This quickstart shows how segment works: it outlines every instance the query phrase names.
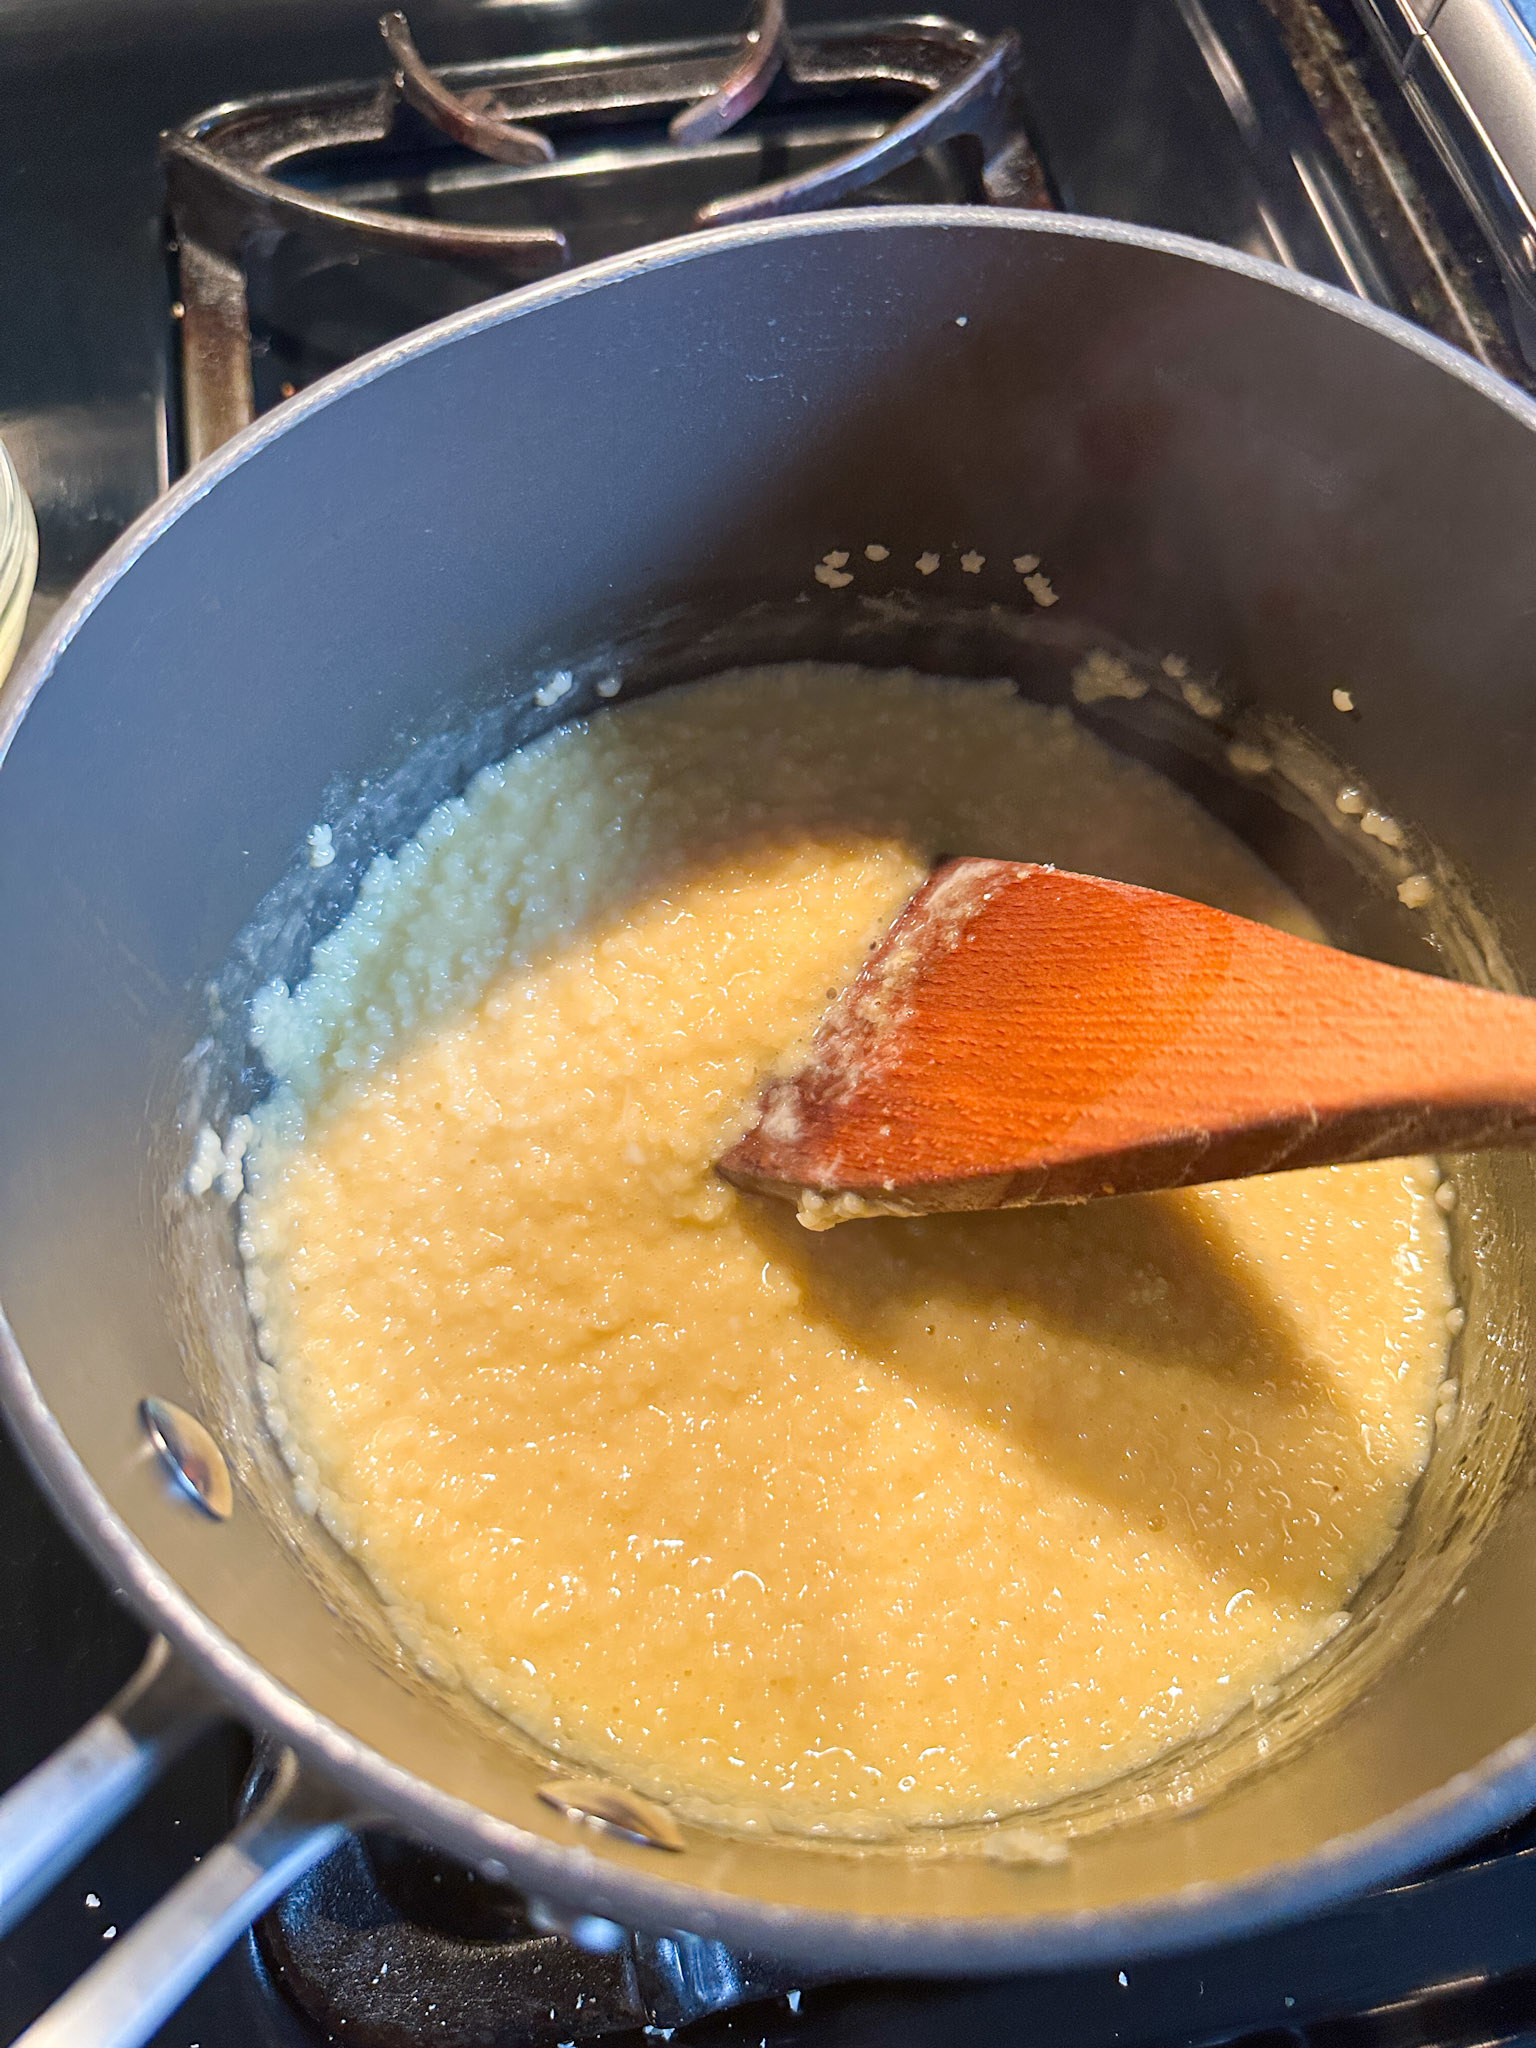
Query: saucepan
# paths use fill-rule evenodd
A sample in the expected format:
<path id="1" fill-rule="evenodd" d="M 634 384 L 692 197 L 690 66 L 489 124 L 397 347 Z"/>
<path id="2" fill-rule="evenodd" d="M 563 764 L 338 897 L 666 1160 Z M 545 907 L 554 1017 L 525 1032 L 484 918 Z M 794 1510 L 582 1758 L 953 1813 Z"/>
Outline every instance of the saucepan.
<path id="1" fill-rule="evenodd" d="M 610 715 L 596 683 L 619 677 L 628 696 L 753 660 L 818 657 L 996 678 L 1060 702 L 1084 653 L 1103 648 L 1146 684 L 1078 707 L 1104 736 L 1180 779 L 1279 870 L 1345 946 L 1514 988 L 1536 963 L 1536 404 L 1472 362 L 1392 317 L 1246 258 L 1153 232 L 1039 215 L 893 207 L 701 234 L 479 307 L 360 362 L 277 410 L 184 479 L 103 561 L 7 689 L 0 745 L 0 1380 L 12 1429 L 67 1524 L 158 1640 L 131 1689 L 0 1806 L 0 1905 L 14 1918 L 211 1715 L 233 1715 L 277 1745 L 267 1791 L 245 1820 L 38 2025 L 34 2042 L 139 2041 L 234 1934 L 348 1827 L 384 1822 L 513 1885 L 588 1942 L 617 1927 L 688 1931 L 825 1972 L 995 1972 L 1143 1954 L 1247 1930 L 1423 1865 L 1536 1803 L 1536 1499 L 1530 1487 L 1534 1167 L 1514 1156 L 1457 1168 L 1456 1278 L 1467 1313 L 1435 1452 L 1397 1545 L 1328 1649 L 1273 1695 L 1152 1770 L 1034 1817 L 1027 1853 L 997 1854 L 993 1827 L 893 1845 L 663 1827 L 619 1785 L 594 1787 L 422 1671 L 395 1641 L 361 1578 L 296 1506 L 254 1409 L 230 1207 L 186 1191 L 195 1130 L 245 1109 L 262 1082 L 243 1035 L 243 1002 L 262 980 L 301 974 L 313 940 L 344 913 L 363 866 L 489 759 L 566 717 Z M 1434 880 L 1431 907 L 1399 899 L 1409 869 Z M 333 862 L 305 857 L 316 820 L 332 824 Z M 1012 561 L 1030 553 L 1049 582 L 1028 592 Z M 1360 830 L 1367 797 L 1393 841 Z"/>

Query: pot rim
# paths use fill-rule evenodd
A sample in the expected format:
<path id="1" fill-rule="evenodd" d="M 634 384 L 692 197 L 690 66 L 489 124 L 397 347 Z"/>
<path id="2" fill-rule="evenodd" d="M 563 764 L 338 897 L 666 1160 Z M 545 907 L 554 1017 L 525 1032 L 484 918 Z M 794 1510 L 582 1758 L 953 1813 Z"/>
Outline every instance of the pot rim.
<path id="1" fill-rule="evenodd" d="M 313 1710 L 218 1628 L 118 1518 L 50 1410 L 0 1306 L 0 1401 L 25 1458 L 58 1512 L 101 1571 L 146 1624 L 162 1633 L 240 1717 L 280 1737 L 300 1758 L 357 1800 L 357 1821 L 400 1820 L 473 1864 L 499 1863 L 521 1888 L 637 1928 L 661 1932 L 681 1928 L 829 1971 L 946 1975 L 1120 1961 L 1243 1934 L 1320 1909 L 1351 1893 L 1398 1880 L 1509 1822 L 1536 1803 L 1536 1727 L 1377 1823 L 1234 1883 L 1187 1885 L 1155 1899 L 1120 1907 L 946 1921 L 789 1908 L 636 1869 L 522 1829 L 441 1791 Z M 149 506 L 78 584 L 44 636 L 0 689 L 0 768 L 32 702 L 83 623 L 153 541 L 221 480 L 309 416 L 400 365 L 458 340 L 635 275 L 706 259 L 715 251 L 808 236 L 955 228 L 1099 241 L 1182 258 L 1307 299 L 1431 362 L 1536 432 L 1536 399 L 1406 319 L 1275 264 L 1181 234 L 1083 216 L 963 205 L 841 210 L 712 230 L 657 243 L 479 303 L 355 360 L 252 422 Z"/>

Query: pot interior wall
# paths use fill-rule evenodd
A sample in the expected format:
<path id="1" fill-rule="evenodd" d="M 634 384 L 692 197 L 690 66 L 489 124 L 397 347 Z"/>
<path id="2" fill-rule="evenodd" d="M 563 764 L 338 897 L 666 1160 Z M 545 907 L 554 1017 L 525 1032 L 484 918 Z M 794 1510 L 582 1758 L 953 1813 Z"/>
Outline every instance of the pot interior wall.
<path id="1" fill-rule="evenodd" d="M 471 1708 L 451 1711 L 396 1655 L 337 1559 L 312 1570 L 297 1519 L 252 1503 L 219 1528 L 168 1499 L 136 1431 L 140 1396 L 197 1393 L 238 1426 L 250 1486 L 280 1502 L 278 1475 L 241 1413 L 243 1323 L 214 1243 L 188 1248 L 174 1187 L 194 1044 L 219 1102 L 255 1084 L 240 1058 L 239 997 L 255 978 L 300 970 L 314 932 L 341 913 L 363 852 L 406 836 L 429 803 L 544 722 L 531 691 L 556 666 L 576 676 L 568 713 L 615 667 L 634 689 L 796 653 L 996 676 L 1058 699 L 1086 645 L 1184 655 L 1235 707 L 1230 727 L 1205 732 L 1168 690 L 1087 716 L 1228 815 L 1349 945 L 1425 965 L 1432 931 L 1447 966 L 1508 982 L 1536 965 L 1536 746 L 1524 619 L 1536 534 L 1536 440 L 1523 410 L 1305 295 L 1162 248 L 960 215 L 838 219 L 696 245 L 607 282 L 530 295 L 345 386 L 225 467 L 106 588 L 61 649 L 0 776 L 0 1299 L 43 1394 L 108 1505 L 229 1640 L 341 1733 L 308 1725 L 270 1691 L 264 1710 L 440 1838 L 643 1923 L 697 1926 L 880 1961 L 850 1913 L 921 1919 L 925 1947 L 889 1946 L 892 1966 L 965 1962 L 965 1930 L 996 1923 L 1016 1953 L 1064 1953 L 1094 1940 L 1078 1916 L 1262 1875 L 1482 1770 L 1380 1854 L 1396 1865 L 1478 1831 L 1531 1797 L 1536 1648 L 1523 1613 L 1536 1545 L 1525 1467 L 1533 1177 L 1518 1158 L 1463 1173 L 1464 1400 L 1399 1551 L 1346 1634 L 1274 1708 L 1143 1783 L 1058 1819 L 1080 1832 L 1065 1863 L 1002 1867 L 976 1855 L 903 1859 L 698 1836 L 662 1871 L 642 1848 L 576 1837 L 531 1795 L 540 1767 Z M 1398 908 L 1389 864 L 1309 795 L 1334 773 L 1306 732 L 1323 732 L 1387 809 L 1425 835 L 1414 860 L 1444 862 L 1437 921 Z M 1290 772 L 1242 793 L 1220 757 L 1227 737 L 1262 737 Z M 1012 556 L 1041 554 L 1062 601 L 1046 615 L 1022 612 Z M 891 550 L 844 590 L 812 580 L 826 551 Z M 316 818 L 336 818 L 341 857 L 319 887 L 300 850 Z M 464 1804 L 444 1807 L 373 1765 L 365 1748 Z M 781 1917 L 793 1908 L 841 1916 L 842 1936 Z M 125 1577 L 139 1572 L 98 1528 L 91 1540 Z M 1347 685 L 1363 715 L 1344 727 L 1329 703 Z M 930 588 L 912 569 L 926 548 L 945 553 Z M 76 1484 L 45 1448 L 56 1489 Z"/>

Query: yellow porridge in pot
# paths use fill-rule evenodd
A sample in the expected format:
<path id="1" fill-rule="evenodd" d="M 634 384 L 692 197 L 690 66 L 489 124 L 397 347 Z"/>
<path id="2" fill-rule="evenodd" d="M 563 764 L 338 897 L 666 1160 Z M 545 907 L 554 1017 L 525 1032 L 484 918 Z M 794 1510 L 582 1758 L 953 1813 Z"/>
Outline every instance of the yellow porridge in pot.
<path id="1" fill-rule="evenodd" d="M 941 850 L 1046 861 L 1171 890 L 1303 931 L 1306 915 L 1250 853 L 1171 784 L 1005 686 L 797 666 L 717 678 L 572 724 L 485 771 L 393 858 L 380 858 L 301 985 L 262 991 L 252 1027 L 276 1084 L 259 1113 L 242 1232 L 269 1415 L 304 1499 L 374 1578 L 407 1644 L 568 1757 L 693 1807 L 786 1826 L 868 1831 L 1017 1810 L 1107 1778 L 1210 1726 L 1329 1637 L 1352 1590 L 1389 1547 L 1427 1453 L 1452 1297 L 1433 1167 L 1423 1160 L 1320 1170 L 1081 1208 L 870 1221 L 812 1235 L 787 1207 L 724 1186 L 711 1162 L 747 1120 L 764 1073 L 798 1044 Z"/>

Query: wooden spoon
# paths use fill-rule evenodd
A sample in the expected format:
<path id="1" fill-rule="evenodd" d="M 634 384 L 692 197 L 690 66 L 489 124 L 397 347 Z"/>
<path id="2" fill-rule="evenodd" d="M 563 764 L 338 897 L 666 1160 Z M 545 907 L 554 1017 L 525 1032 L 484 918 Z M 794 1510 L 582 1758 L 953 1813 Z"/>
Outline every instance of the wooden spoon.
<path id="1" fill-rule="evenodd" d="M 802 1221 L 824 1225 L 858 1214 L 1005 1207 L 1145 1191 L 1327 1163 L 1536 1143 L 1536 1003 L 1361 959 L 1171 895 L 1029 864 L 961 858 L 936 869 L 823 1020 L 804 1068 L 767 1087 L 756 1124 L 718 1163 L 728 1181 L 800 1200 Z"/>

